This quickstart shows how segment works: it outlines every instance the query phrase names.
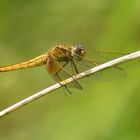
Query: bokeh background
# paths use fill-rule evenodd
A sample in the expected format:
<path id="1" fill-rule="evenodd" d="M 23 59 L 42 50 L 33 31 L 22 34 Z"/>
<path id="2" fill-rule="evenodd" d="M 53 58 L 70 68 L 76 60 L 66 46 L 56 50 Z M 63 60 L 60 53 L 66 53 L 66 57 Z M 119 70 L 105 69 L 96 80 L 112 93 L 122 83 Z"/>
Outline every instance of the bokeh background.
<path id="1" fill-rule="evenodd" d="M 0 2 L 0 66 L 11 64 L 32 58 L 45 52 L 54 45 L 59 43 L 76 44 L 81 44 L 87 48 L 90 52 L 94 48 L 107 51 L 123 52 L 127 53 L 139 50 L 140 46 L 140 0 L 72 0 L 68 1 L 62 0 L 22 0 L 18 1 L 14 0 L 4 0 Z M 102 140 L 140 140 L 140 94 L 140 67 L 133 67 L 132 62 L 129 62 L 126 69 L 127 73 L 127 77 L 118 81 L 110 81 L 94 80 L 94 78 L 86 79 L 86 82 L 81 82 L 85 90 L 70 89 L 74 93 L 67 97 L 62 93 L 64 93 L 62 88 L 0 119 L 0 140 L 23 140 L 27 139 L 32 140 Z M 44 67 L 43 67 L 0 74 L 0 111 L 11 105 L 55 83 L 47 73 Z"/>

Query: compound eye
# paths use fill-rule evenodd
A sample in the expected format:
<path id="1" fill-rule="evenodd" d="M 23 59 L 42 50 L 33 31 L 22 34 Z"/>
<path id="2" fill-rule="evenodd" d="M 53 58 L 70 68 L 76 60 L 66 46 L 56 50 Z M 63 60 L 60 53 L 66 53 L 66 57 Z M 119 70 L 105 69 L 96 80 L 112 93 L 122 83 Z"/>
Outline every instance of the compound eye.
<path id="1" fill-rule="evenodd" d="M 75 50 L 77 55 L 80 55 L 82 50 L 82 48 L 79 44 L 77 47 L 76 45 L 76 50 Z"/>
<path id="2" fill-rule="evenodd" d="M 79 55 L 81 54 L 81 50 L 76 50 L 76 54 Z"/>
<path id="3" fill-rule="evenodd" d="M 76 59 L 80 59 L 84 57 L 85 55 L 85 49 L 80 45 L 78 45 L 74 47 L 72 51 L 72 56 Z"/>

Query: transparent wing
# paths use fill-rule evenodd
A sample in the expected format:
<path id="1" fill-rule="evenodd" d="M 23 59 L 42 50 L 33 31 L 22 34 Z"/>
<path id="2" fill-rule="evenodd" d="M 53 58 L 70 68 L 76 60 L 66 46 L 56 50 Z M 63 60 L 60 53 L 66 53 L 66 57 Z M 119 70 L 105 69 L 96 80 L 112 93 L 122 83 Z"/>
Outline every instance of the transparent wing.
<path id="1" fill-rule="evenodd" d="M 126 71 L 121 67 L 118 65 L 116 65 L 111 68 L 107 69 L 103 71 L 101 71 L 95 74 L 93 74 L 94 78 L 96 78 L 98 81 L 98 78 L 102 78 L 100 79 L 107 81 L 113 80 L 117 80 L 124 79 L 127 75 Z M 92 60 L 84 58 L 82 61 L 79 61 L 75 62 L 76 65 L 79 72 L 82 72 L 98 65 L 102 64 L 103 63 L 97 60 L 92 59 L 94 60 Z"/>
<path id="2" fill-rule="evenodd" d="M 93 50 L 87 51 L 87 56 L 90 60 L 94 60 L 93 59 L 97 61 L 99 61 L 99 63 L 103 63 L 110 60 L 120 57 L 127 54 L 127 53 L 116 52 L 102 51 L 95 49 L 91 49 Z"/>
<path id="3" fill-rule="evenodd" d="M 52 56 L 52 60 L 50 64 L 47 63 L 47 69 L 52 67 L 52 69 L 53 69 L 51 73 L 49 73 L 55 81 L 59 82 L 68 78 L 73 77 L 71 76 L 75 75 L 75 73 L 72 68 L 73 67 L 69 67 L 70 62 L 58 61 Z M 73 79 L 75 80 L 67 85 L 69 87 L 75 88 L 82 89 L 83 89 L 82 87 L 77 80 Z"/>

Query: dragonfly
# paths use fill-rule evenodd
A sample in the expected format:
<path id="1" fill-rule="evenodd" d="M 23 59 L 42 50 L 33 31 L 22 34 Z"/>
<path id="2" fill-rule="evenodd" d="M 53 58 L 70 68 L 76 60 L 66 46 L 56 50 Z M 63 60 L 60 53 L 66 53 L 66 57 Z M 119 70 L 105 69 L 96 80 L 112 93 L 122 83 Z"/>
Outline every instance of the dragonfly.
<path id="1" fill-rule="evenodd" d="M 47 52 L 30 60 L 16 64 L 13 65 L 3 66 L 0 67 L 0 72 L 6 72 L 13 71 L 21 69 L 25 69 L 45 65 L 46 67 L 47 72 L 50 74 L 55 81 L 60 83 L 61 81 L 71 77 L 75 80 L 74 81 L 68 85 L 64 85 L 65 89 L 71 94 L 71 93 L 68 87 L 72 87 L 80 89 L 83 89 L 81 85 L 78 81 L 74 79 L 73 75 L 75 75 L 81 72 L 82 67 L 96 66 L 100 64 L 100 63 L 96 62 L 98 61 L 86 59 L 86 50 L 80 45 L 74 45 L 60 44 L 53 47 Z M 114 68 L 120 71 L 124 70 L 119 66 L 114 66 Z"/>

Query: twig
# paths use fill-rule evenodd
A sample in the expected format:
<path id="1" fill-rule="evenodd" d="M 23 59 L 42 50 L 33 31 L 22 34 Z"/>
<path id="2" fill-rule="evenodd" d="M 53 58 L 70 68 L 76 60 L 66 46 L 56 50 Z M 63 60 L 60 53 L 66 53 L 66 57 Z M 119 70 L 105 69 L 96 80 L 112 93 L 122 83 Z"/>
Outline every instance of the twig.
<path id="1" fill-rule="evenodd" d="M 5 109 L 0 112 L 0 117 L 2 117 L 11 112 L 29 103 L 30 103 L 35 100 L 38 99 L 43 96 L 63 86 L 64 85 L 66 85 L 71 82 L 75 79 L 77 80 L 92 74 L 95 73 L 99 72 L 100 71 L 114 66 L 119 64 L 124 63 L 126 62 L 137 58 L 140 57 L 140 51 L 138 51 L 133 53 L 132 53 L 121 57 L 110 61 L 105 63 L 92 68 L 75 76 L 73 77 L 75 78 L 70 78 L 61 82 L 49 87 L 37 93 L 36 93 L 33 95 L 17 103 Z"/>

